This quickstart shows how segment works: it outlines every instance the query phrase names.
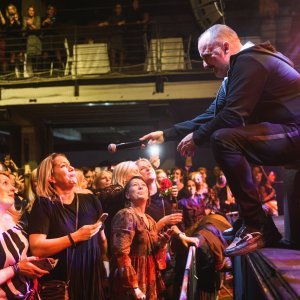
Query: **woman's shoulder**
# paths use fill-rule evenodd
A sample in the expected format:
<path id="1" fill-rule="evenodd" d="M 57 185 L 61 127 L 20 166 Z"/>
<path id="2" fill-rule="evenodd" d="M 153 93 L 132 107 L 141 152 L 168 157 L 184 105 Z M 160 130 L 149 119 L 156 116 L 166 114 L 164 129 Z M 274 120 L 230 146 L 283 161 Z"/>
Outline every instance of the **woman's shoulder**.
<path id="1" fill-rule="evenodd" d="M 34 218 L 35 218 L 42 214 L 45 215 L 51 215 L 51 214 L 53 211 L 54 207 L 59 206 L 57 205 L 58 201 L 53 201 L 46 197 L 38 196 L 33 203 L 31 211 L 29 216 L 34 216 Z M 59 202 L 60 206 L 62 205 Z"/>
<path id="2" fill-rule="evenodd" d="M 135 216 L 135 215 L 134 211 L 130 208 L 124 208 L 120 210 L 116 213 L 115 218 L 117 217 L 119 218 L 125 216 Z"/>
<path id="3" fill-rule="evenodd" d="M 53 204 L 53 200 L 52 202 L 49 198 L 42 196 L 38 196 L 34 202 L 34 204 L 32 205 L 37 206 L 51 206 Z"/>
<path id="4" fill-rule="evenodd" d="M 118 212 L 114 217 L 112 221 L 112 228 L 125 228 L 129 230 L 133 230 L 133 228 L 135 228 L 136 221 L 136 217 L 132 209 L 128 208 L 124 208 L 119 211 Z"/>

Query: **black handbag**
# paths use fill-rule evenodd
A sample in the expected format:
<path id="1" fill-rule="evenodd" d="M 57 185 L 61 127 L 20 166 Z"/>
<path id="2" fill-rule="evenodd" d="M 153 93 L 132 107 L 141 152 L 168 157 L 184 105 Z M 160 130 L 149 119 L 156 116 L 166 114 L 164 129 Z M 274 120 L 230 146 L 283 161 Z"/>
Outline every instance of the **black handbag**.
<path id="1" fill-rule="evenodd" d="M 39 295 L 41 300 L 68 300 L 70 299 L 69 292 L 68 290 L 70 281 L 71 273 L 71 267 L 73 262 L 75 249 L 72 250 L 71 259 L 70 264 L 68 264 L 68 254 L 70 249 L 67 248 L 67 279 L 66 281 L 60 280 L 52 280 L 45 282 L 40 285 Z M 79 203 L 78 194 L 76 194 L 76 225 L 75 232 L 78 228 L 78 219 Z"/>
<path id="2" fill-rule="evenodd" d="M 70 300 L 69 296 L 68 287 L 69 285 L 67 281 L 57 280 L 51 280 L 47 282 L 46 282 L 41 285 L 39 294 L 41 299 L 42 300 Z"/>

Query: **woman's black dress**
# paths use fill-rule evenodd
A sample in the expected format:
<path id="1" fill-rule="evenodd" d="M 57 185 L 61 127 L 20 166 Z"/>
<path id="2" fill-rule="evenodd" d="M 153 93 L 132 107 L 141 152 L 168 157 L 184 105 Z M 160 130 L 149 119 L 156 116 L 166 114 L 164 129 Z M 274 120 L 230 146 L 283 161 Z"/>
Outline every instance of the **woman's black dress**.
<path id="1" fill-rule="evenodd" d="M 104 298 L 101 281 L 103 268 L 101 257 L 99 234 L 95 234 L 91 239 L 83 242 L 77 243 L 76 248 L 69 248 L 51 257 L 59 259 L 58 263 L 51 273 L 41 278 L 41 283 L 51 280 L 66 280 L 68 267 L 67 260 L 70 266 L 71 254 L 75 250 L 72 264 L 69 290 L 71 299 L 91 299 L 95 300 Z M 53 202 L 45 198 L 38 198 L 35 202 L 29 217 L 29 234 L 46 234 L 48 239 L 56 238 L 64 236 L 75 231 L 76 209 L 76 196 L 71 204 L 67 205 L 60 202 Z M 84 225 L 94 224 L 102 213 L 102 208 L 99 200 L 90 194 L 78 194 L 79 202 L 78 229 Z"/>

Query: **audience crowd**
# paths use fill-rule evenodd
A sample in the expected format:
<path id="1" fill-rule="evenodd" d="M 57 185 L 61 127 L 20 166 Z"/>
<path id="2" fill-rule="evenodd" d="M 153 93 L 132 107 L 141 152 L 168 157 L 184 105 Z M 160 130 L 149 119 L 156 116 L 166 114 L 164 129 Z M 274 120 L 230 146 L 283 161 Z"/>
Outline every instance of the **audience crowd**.
<path id="1" fill-rule="evenodd" d="M 21 66 L 26 59 L 26 66 L 28 75 L 31 76 L 35 73 L 47 70 L 49 71 L 51 67 L 62 70 L 66 62 L 66 48 L 76 42 L 73 33 L 70 29 L 69 25 L 64 24 L 56 7 L 52 5 L 48 5 L 44 14 L 38 15 L 36 8 L 32 5 L 28 7 L 23 17 L 15 4 L 11 3 L 6 7 L 4 12 L 0 11 L 0 73 L 5 74 L 13 71 Z M 125 4 L 118 3 L 114 5 L 111 15 L 105 19 L 89 25 L 95 26 L 90 30 L 93 34 L 84 31 L 85 38 L 77 33 L 77 42 L 86 42 L 90 43 L 102 41 L 108 43 L 111 68 L 121 68 L 124 64 L 125 59 L 130 64 L 142 63 L 145 59 L 144 46 L 144 35 L 147 31 L 150 18 L 148 13 L 142 9 L 139 0 L 132 0 Z M 95 28 L 103 28 L 102 32 L 96 33 Z M 125 32 L 124 25 L 128 25 Z M 106 31 L 104 27 L 109 28 Z"/>
<path id="2" fill-rule="evenodd" d="M 177 167 L 171 170 L 164 170 L 156 163 L 155 168 L 147 158 L 141 158 L 136 161 L 124 161 L 114 166 L 90 168 L 86 167 L 75 169 L 64 154 L 53 153 L 44 159 L 35 170 L 18 168 L 10 156 L 6 154 L 0 166 L 0 253 L 0 299 L 7 299 L 36 299 L 37 294 L 43 299 L 50 299 L 68 291 L 70 299 L 178 299 L 180 291 L 188 249 L 191 245 L 196 246 L 197 272 L 198 283 L 197 288 L 198 299 L 217 299 L 225 274 L 230 277 L 231 261 L 222 254 L 228 243 L 222 235 L 223 231 L 230 228 L 232 224 L 238 217 L 238 208 L 229 188 L 222 170 L 216 165 L 210 173 L 205 167 L 195 168 L 190 172 L 190 165 L 184 169 Z M 271 215 L 278 215 L 275 187 L 276 175 L 274 171 L 267 172 L 259 166 L 253 166 L 253 173 L 264 209 Z M 45 267 L 45 260 L 51 267 Z"/>

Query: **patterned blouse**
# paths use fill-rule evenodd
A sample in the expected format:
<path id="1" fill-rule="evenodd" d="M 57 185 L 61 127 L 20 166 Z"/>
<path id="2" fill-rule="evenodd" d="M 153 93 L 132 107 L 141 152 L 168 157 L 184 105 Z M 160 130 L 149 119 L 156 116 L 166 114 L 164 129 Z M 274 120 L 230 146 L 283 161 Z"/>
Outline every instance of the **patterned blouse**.
<path id="1" fill-rule="evenodd" d="M 114 218 L 112 224 L 112 231 L 111 244 L 112 254 L 111 269 L 112 291 L 112 299 L 132 299 L 132 289 L 138 287 L 146 296 L 147 300 L 158 299 L 156 288 L 156 275 L 155 270 L 156 264 L 152 252 L 152 248 L 158 260 L 158 258 L 164 250 L 166 239 L 159 239 L 156 230 L 156 222 L 150 216 L 146 214 L 149 224 L 149 229 L 142 218 L 131 208 L 125 208 L 118 212 Z"/>
<path id="2" fill-rule="evenodd" d="M 11 228 L 5 231 L 0 230 L 0 270 L 15 264 L 27 256 L 28 244 L 27 236 L 23 230 L 19 225 L 16 225 Z M 0 286 L 0 299 L 24 299 L 30 291 L 30 281 L 22 276 L 15 276 Z"/>

